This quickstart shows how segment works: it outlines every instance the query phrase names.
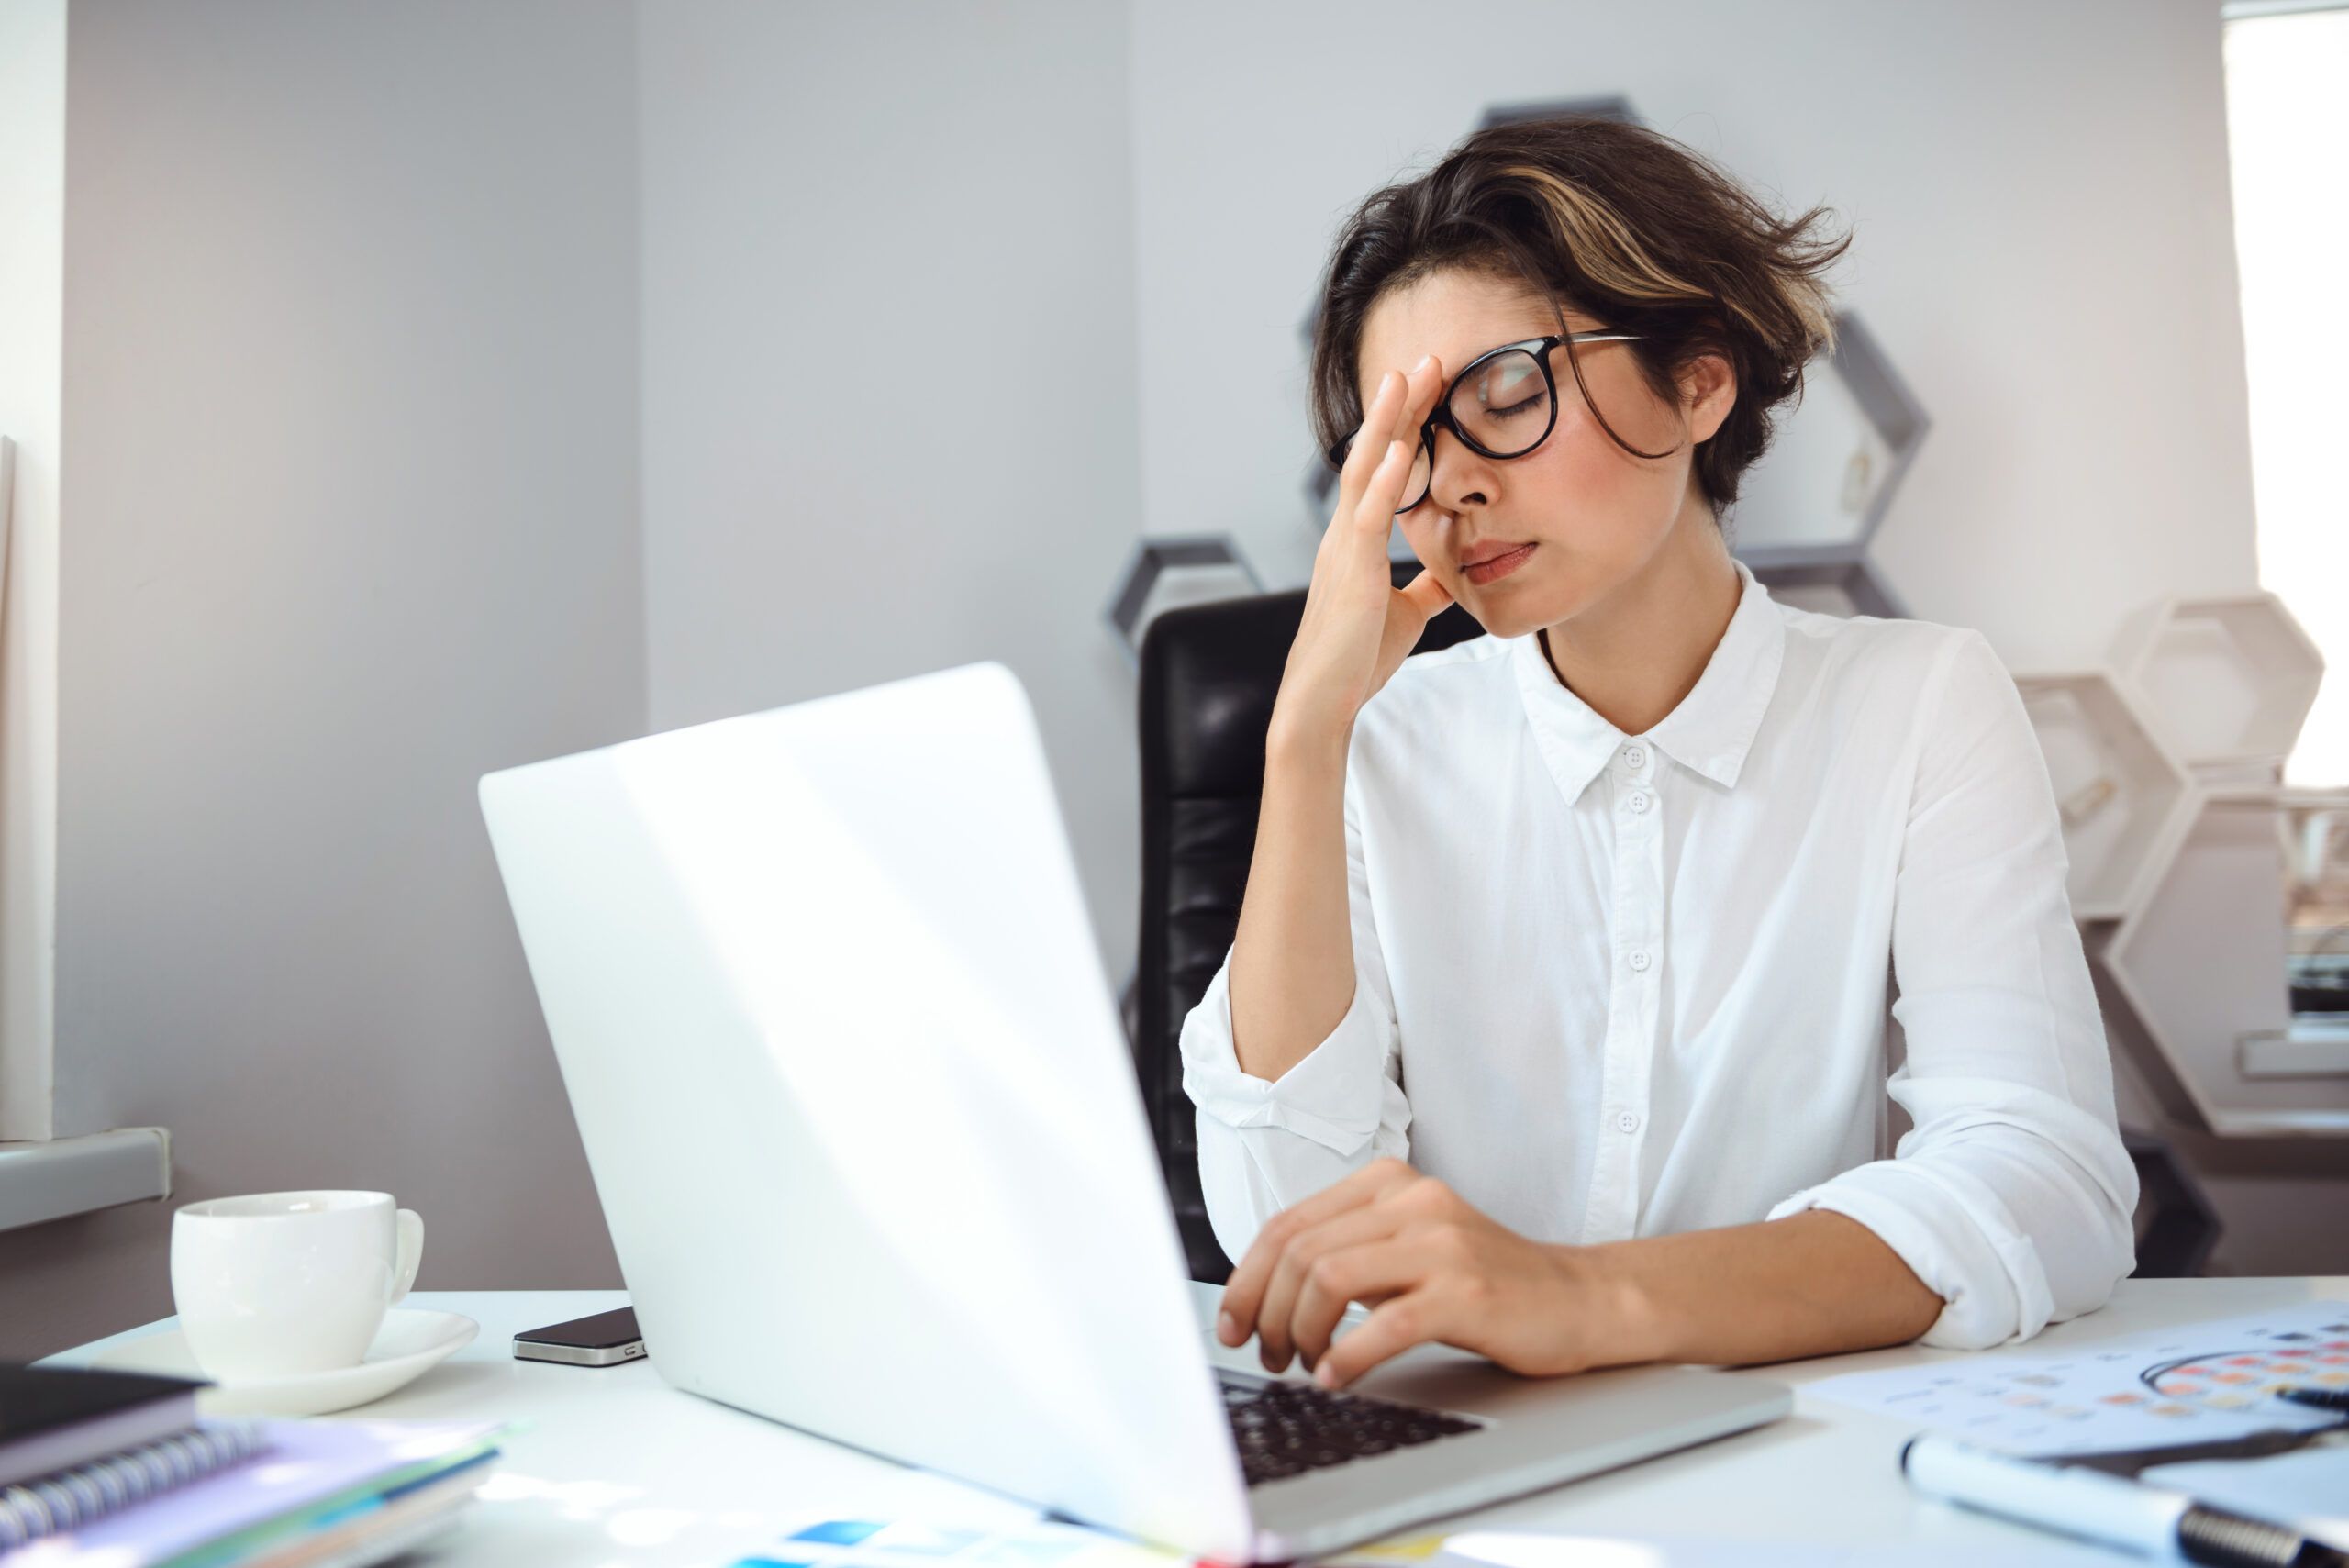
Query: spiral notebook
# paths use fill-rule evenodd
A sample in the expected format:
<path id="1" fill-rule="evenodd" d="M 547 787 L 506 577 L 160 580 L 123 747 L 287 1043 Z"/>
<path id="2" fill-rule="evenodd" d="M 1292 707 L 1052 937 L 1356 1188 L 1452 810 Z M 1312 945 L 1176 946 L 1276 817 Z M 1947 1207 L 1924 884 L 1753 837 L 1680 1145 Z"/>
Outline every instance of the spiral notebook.
<path id="1" fill-rule="evenodd" d="M 0 1488 L 0 1552 L 79 1529 L 138 1503 L 193 1483 L 265 1450 L 270 1445 L 266 1428 L 259 1420 L 216 1420 L 83 1464 Z"/>
<path id="2" fill-rule="evenodd" d="M 0 1364 L 0 1487 L 34 1480 L 184 1432 L 196 1425 L 195 1396 L 200 1383 L 182 1378 L 87 1369 L 10 1364 Z"/>
<path id="3" fill-rule="evenodd" d="M 256 1424 L 267 1449 L 251 1462 L 230 1462 L 212 1473 L 48 1537 L 39 1548 L 40 1568 L 142 1568 L 168 1562 L 178 1568 L 253 1568 L 283 1562 L 368 1562 L 457 1521 L 495 1455 L 501 1422 L 415 1423 L 360 1420 L 264 1420 Z"/>

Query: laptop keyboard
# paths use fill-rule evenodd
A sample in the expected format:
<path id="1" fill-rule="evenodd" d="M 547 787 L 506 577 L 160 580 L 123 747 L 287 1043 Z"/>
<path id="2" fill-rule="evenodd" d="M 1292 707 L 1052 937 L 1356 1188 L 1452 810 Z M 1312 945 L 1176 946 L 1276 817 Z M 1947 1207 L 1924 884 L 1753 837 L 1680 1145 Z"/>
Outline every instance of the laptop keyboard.
<path id="1" fill-rule="evenodd" d="M 1247 1485 L 1251 1486 L 1480 1429 L 1481 1423 L 1437 1412 L 1363 1396 L 1325 1391 L 1314 1385 L 1218 1373 Z"/>

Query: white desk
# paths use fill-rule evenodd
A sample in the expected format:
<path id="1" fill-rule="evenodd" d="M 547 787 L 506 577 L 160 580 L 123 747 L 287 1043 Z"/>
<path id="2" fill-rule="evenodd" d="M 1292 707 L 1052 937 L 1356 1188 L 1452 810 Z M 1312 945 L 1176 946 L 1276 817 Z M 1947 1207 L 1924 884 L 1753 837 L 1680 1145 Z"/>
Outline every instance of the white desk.
<path id="1" fill-rule="evenodd" d="M 466 1293 L 417 1293 L 410 1304 L 467 1314 L 483 1325 L 473 1346 L 365 1413 L 390 1418 L 498 1418 L 519 1422 L 479 1518 L 444 1547 L 416 1561 L 440 1567 L 527 1564 L 562 1568 L 642 1568 L 725 1564 L 811 1518 L 915 1517 L 980 1523 L 1018 1513 L 989 1495 L 864 1455 L 668 1388 L 648 1362 L 589 1370 L 512 1360 L 515 1332 L 626 1304 L 621 1292 Z M 1909 1428 L 1807 1396 L 1800 1385 L 1842 1373 L 1949 1357 L 1950 1353 L 1907 1348 L 1779 1366 L 1769 1373 L 1798 1387 L 1795 1415 L 1775 1425 L 1471 1515 L 1479 1525 L 1616 1536 L 1708 1537 L 1852 1546 L 1932 1540 L 1988 1549 L 2048 1545 L 2049 1538 L 1915 1498 L 1897 1472 L 1897 1451 Z M 2030 1347 L 2057 1349 L 2177 1323 L 2248 1313 L 2307 1299 L 2349 1299 L 2349 1278 L 2125 1281 L 2106 1310 L 2049 1330 Z M 168 1320 L 52 1357 L 56 1364 L 80 1364 L 102 1348 L 160 1330 Z"/>

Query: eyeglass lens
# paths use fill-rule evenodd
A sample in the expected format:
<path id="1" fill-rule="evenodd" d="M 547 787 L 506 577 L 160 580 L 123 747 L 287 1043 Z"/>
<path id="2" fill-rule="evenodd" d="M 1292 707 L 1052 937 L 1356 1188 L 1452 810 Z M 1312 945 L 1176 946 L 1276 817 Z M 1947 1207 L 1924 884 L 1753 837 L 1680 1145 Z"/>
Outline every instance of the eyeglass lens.
<path id="1" fill-rule="evenodd" d="M 1452 388 L 1447 406 L 1452 424 L 1459 434 L 1486 455 L 1502 460 L 1523 455 L 1538 446 L 1550 431 L 1553 417 L 1551 384 L 1539 360 L 1531 353 L 1514 350 L 1493 356 L 1475 367 Z M 1411 511 L 1426 498 L 1431 482 L 1431 459 L 1428 442 L 1422 441 L 1403 493 L 1407 500 L 1397 513 Z"/>

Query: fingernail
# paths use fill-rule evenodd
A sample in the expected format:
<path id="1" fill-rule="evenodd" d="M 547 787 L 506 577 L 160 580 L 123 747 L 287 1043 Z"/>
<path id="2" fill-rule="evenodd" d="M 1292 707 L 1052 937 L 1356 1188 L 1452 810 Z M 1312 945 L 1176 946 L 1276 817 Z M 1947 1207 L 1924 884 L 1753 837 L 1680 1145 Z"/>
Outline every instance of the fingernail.
<path id="1" fill-rule="evenodd" d="M 1221 1311 L 1218 1318 L 1218 1336 L 1226 1345 L 1235 1345 L 1240 1342 L 1239 1325 L 1235 1316 L 1228 1311 Z"/>
<path id="2" fill-rule="evenodd" d="M 1412 374 L 1416 374 L 1431 367 L 1433 362 L 1433 356 L 1430 354 L 1423 357 L 1412 369 Z"/>
<path id="3" fill-rule="evenodd" d="M 1325 1390 L 1333 1390 L 1339 1385 L 1334 1364 L 1325 1358 L 1313 1371 L 1314 1381 Z"/>

